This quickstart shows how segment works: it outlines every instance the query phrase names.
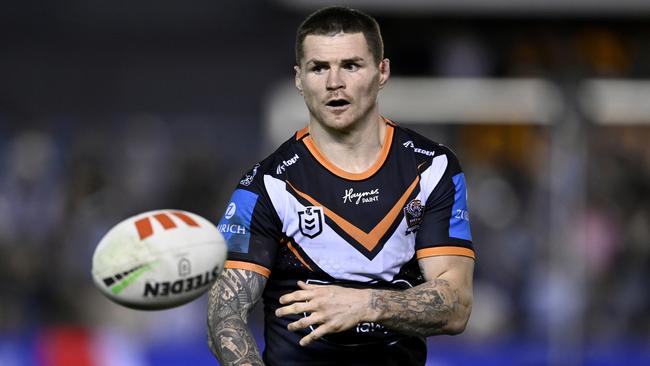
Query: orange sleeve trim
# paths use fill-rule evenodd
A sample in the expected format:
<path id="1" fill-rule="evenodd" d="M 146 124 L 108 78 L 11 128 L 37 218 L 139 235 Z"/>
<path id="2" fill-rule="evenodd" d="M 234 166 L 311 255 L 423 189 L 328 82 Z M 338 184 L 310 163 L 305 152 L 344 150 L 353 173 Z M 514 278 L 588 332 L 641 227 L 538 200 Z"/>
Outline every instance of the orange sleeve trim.
<path id="1" fill-rule="evenodd" d="M 247 262 L 239 261 L 227 260 L 225 263 L 224 268 L 233 269 L 242 269 L 252 271 L 257 273 L 267 278 L 270 276 L 271 271 L 265 267 L 255 264 Z"/>
<path id="2" fill-rule="evenodd" d="M 416 255 L 417 259 L 434 256 L 446 256 L 444 255 L 461 256 L 469 257 L 475 260 L 475 252 L 472 250 L 467 248 L 451 246 L 445 246 L 441 247 L 428 248 L 417 250 Z"/>

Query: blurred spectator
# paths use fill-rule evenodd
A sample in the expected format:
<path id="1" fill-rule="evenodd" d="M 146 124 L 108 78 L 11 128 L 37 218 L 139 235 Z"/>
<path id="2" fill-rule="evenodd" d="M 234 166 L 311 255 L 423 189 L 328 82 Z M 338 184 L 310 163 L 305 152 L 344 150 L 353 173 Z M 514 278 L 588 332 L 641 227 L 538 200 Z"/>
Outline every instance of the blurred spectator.
<path id="1" fill-rule="evenodd" d="M 19 130 L 5 151 L 0 155 L 6 159 L 4 163 L 5 168 L 0 174 L 0 294 L 0 328 L 19 330 L 26 324 L 33 326 L 39 324 L 41 314 L 37 310 L 47 293 L 45 280 L 52 268 L 47 265 L 51 255 L 56 250 L 58 231 L 64 219 L 64 187 L 61 179 L 63 174 L 59 148 L 53 137 L 46 132 L 35 130 Z"/>
<path id="2" fill-rule="evenodd" d="M 621 77 L 629 74 L 631 67 L 630 55 L 625 43 L 616 32 L 606 28 L 600 28 L 590 27 L 580 31 L 576 34 L 575 41 L 579 59 L 589 75 L 605 77 Z"/>
<path id="3" fill-rule="evenodd" d="M 466 31 L 455 31 L 437 39 L 434 46 L 436 58 L 434 60 L 433 70 L 435 75 L 439 75 L 443 77 L 484 77 L 491 74 L 494 67 L 494 60 L 489 48 L 473 33 Z"/>

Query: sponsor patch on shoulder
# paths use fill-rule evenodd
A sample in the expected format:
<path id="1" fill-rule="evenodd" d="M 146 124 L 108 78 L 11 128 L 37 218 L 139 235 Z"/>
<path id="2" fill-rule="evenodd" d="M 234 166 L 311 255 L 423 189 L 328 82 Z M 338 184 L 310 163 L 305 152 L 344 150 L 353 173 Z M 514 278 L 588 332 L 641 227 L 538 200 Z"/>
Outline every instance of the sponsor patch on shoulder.
<path id="1" fill-rule="evenodd" d="M 469 215 L 467 207 L 467 193 L 464 176 L 464 173 L 460 173 L 452 177 L 455 189 L 454 203 L 452 209 L 452 214 L 450 219 L 449 232 L 449 236 L 452 237 L 470 241 L 472 240 L 469 219 Z"/>
<path id="2" fill-rule="evenodd" d="M 224 237 L 228 245 L 229 251 L 243 253 L 247 253 L 249 249 L 250 235 L 250 228 L 252 216 L 258 197 L 255 193 L 242 189 L 236 189 L 233 194 L 224 214 L 217 227 Z"/>

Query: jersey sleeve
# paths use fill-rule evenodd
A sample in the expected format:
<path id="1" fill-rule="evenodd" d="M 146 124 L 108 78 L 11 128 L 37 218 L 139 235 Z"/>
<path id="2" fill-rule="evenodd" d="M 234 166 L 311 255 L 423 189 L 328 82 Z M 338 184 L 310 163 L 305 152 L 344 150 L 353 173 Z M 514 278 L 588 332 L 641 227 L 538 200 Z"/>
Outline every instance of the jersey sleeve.
<path id="1" fill-rule="evenodd" d="M 258 165 L 253 170 L 244 176 L 233 193 L 218 226 L 228 245 L 228 258 L 224 268 L 234 268 L 250 270 L 268 278 L 274 263 L 280 236 L 281 227 L 278 218 L 260 178 L 264 174 L 257 175 Z"/>
<path id="2" fill-rule="evenodd" d="M 432 165 L 430 169 L 445 169 L 437 183 L 427 198 L 423 210 L 423 217 L 416 238 L 416 254 L 418 259 L 431 256 L 446 255 L 457 255 L 475 258 L 475 252 L 472 240 L 467 201 L 467 191 L 464 173 L 462 171 L 460 165 L 453 152 L 445 148 L 446 165 L 442 164 Z"/>

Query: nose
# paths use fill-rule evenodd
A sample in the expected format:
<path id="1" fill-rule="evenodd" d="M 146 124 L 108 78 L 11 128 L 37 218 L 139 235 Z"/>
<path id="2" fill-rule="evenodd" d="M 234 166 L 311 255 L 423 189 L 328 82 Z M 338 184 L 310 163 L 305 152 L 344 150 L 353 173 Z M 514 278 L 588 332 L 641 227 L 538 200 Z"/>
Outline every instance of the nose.
<path id="1" fill-rule="evenodd" d="M 337 68 L 333 68 L 329 70 L 327 80 L 326 86 L 327 90 L 336 90 L 341 88 L 345 88 L 345 84 L 342 78 L 341 79 L 340 70 Z"/>

